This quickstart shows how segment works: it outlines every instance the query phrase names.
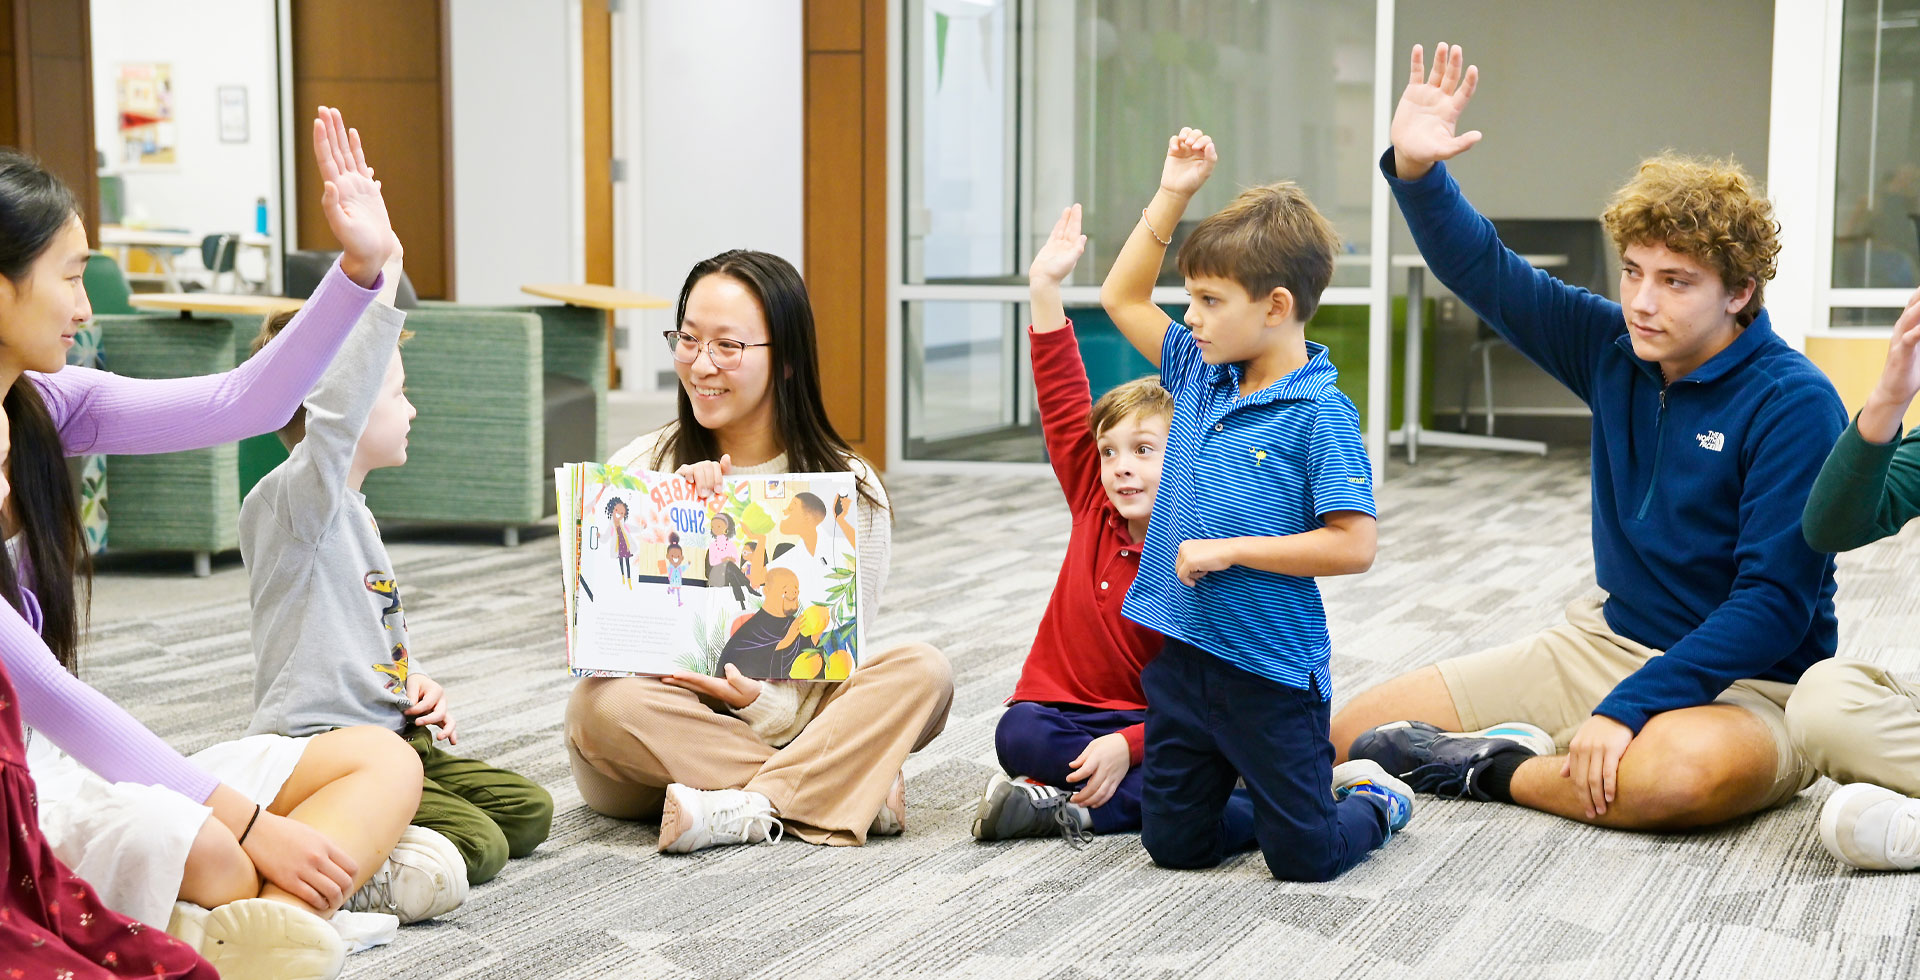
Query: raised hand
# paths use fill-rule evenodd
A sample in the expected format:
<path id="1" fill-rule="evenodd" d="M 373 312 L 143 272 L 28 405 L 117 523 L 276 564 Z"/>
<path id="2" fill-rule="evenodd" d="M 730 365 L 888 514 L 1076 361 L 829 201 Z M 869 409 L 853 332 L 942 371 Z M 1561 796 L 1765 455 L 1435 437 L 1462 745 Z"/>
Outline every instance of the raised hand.
<path id="1" fill-rule="evenodd" d="M 1458 121 L 1478 84 L 1477 65 L 1462 69 L 1463 57 L 1461 47 L 1437 43 L 1431 73 L 1424 69 L 1422 48 L 1417 44 L 1412 50 L 1410 81 L 1400 100 L 1391 123 L 1390 135 L 1398 178 L 1412 180 L 1424 175 L 1434 162 L 1452 158 L 1476 144 L 1483 136 L 1478 130 L 1461 134 L 1456 132 Z"/>
<path id="2" fill-rule="evenodd" d="M 338 110 L 323 106 L 318 109 L 313 131 L 313 149 L 323 184 L 322 209 L 330 229 L 343 248 L 342 271 L 363 287 L 373 285 L 392 251 L 396 239 L 379 185 L 366 161 L 358 133 L 347 128 Z"/>
<path id="3" fill-rule="evenodd" d="M 1218 161 L 1217 150 L 1211 138 L 1198 129 L 1183 128 L 1177 135 L 1170 137 L 1167 158 L 1163 166 L 1161 187 L 1169 192 L 1190 197 L 1205 183 Z"/>
<path id="4" fill-rule="evenodd" d="M 1059 285 L 1069 276 L 1085 250 L 1087 239 L 1082 232 L 1082 207 L 1077 203 L 1063 210 L 1047 240 L 1031 262 L 1029 273 L 1031 282 Z"/>
<path id="5" fill-rule="evenodd" d="M 1901 421 L 1920 388 L 1920 289 L 1909 296 L 1908 304 L 1894 326 L 1883 373 L 1860 415 L 1858 425 L 1861 436 L 1869 442 L 1884 444 L 1892 441 L 1899 433 Z"/>

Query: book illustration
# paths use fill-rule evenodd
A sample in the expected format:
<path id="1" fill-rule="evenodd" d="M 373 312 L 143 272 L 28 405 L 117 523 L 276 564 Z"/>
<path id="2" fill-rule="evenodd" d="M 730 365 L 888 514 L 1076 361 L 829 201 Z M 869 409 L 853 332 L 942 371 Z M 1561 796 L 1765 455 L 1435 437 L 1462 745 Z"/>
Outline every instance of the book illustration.
<path id="1" fill-rule="evenodd" d="M 569 665 L 575 675 L 661 675 L 683 670 L 719 676 L 727 663 L 756 679 L 842 681 L 857 667 L 861 628 L 857 605 L 857 542 L 852 520 L 855 481 L 851 473 L 734 477 L 704 500 L 689 481 L 670 475 L 594 464 L 572 464 L 554 472 L 561 534 Z"/>

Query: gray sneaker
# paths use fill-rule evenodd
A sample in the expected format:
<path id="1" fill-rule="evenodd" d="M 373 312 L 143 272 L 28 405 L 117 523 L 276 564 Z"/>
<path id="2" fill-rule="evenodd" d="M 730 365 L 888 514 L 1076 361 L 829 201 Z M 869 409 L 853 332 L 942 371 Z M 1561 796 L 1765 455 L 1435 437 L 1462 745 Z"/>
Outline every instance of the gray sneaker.
<path id="1" fill-rule="evenodd" d="M 1043 837 L 1059 834 L 1073 847 L 1080 848 L 1091 842 L 1093 835 L 1089 808 L 1069 802 L 1071 793 L 1021 777 L 1017 779 L 996 771 L 989 779 L 977 808 L 972 827 L 972 836 L 982 841 Z"/>
<path id="2" fill-rule="evenodd" d="M 465 864 L 454 844 L 443 835 L 428 828 L 409 825 L 381 867 L 347 902 L 345 909 L 356 912 L 379 912 L 395 915 L 403 925 L 424 920 L 452 911 L 464 903 L 468 892 Z"/>

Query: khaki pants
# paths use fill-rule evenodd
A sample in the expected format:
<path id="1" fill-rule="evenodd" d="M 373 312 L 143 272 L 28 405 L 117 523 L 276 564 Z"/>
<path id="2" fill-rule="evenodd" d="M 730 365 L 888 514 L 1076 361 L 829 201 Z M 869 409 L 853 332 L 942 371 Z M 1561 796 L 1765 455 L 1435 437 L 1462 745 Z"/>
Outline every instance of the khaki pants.
<path id="1" fill-rule="evenodd" d="M 677 782 L 701 790 L 736 788 L 762 793 L 772 802 L 788 833 L 815 844 L 861 845 L 907 755 L 926 745 L 944 729 L 952 699 L 952 671 L 942 652 L 926 644 L 913 644 L 874 655 L 824 697 L 814 718 L 793 741 L 777 749 L 762 742 L 743 721 L 687 692 L 651 678 L 585 678 L 577 684 L 566 712 L 567 745 L 573 776 L 586 804 L 599 813 L 625 819 L 658 818 L 666 785 Z"/>
<path id="2" fill-rule="evenodd" d="M 1567 625 L 1554 627 L 1517 642 L 1442 661 L 1438 665 L 1464 729 L 1469 732 L 1514 720 L 1544 728 L 1554 739 L 1558 751 L 1564 753 L 1579 728 L 1617 684 L 1661 652 L 1615 633 L 1606 623 L 1599 599 L 1579 599 L 1567 605 Z M 1817 778 L 1818 772 L 1789 735 L 1785 708 L 1796 685 L 1745 678 L 1734 682 L 1714 702 L 1742 707 L 1758 718 L 1773 738 L 1776 762 L 1773 787 L 1762 809 L 1785 802 Z"/>
<path id="3" fill-rule="evenodd" d="M 1792 739 L 1822 774 L 1842 783 L 1871 782 L 1909 796 L 1920 796 L 1920 689 L 1894 677 L 1881 668 L 1865 662 L 1834 659 L 1817 663 L 1806 671 L 1786 707 L 1786 718 Z"/>

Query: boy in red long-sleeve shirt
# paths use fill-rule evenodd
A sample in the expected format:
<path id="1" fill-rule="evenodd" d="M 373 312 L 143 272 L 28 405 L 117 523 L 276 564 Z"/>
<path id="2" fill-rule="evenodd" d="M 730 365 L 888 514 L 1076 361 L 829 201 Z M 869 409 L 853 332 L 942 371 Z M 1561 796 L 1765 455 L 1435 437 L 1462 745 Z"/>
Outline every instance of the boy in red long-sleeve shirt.
<path id="1" fill-rule="evenodd" d="M 1135 576 L 1157 486 L 1173 401 L 1155 377 L 1143 378 L 1115 388 L 1094 405 L 1074 332 L 1065 316 L 1059 289 L 1085 249 L 1078 204 L 1065 211 L 1030 267 L 1033 369 L 1048 456 L 1068 502 L 1073 522 L 1067 554 L 1017 687 L 995 731 L 997 756 L 1005 772 L 990 777 L 971 830 L 980 841 L 1061 834 L 1077 845 L 1093 834 L 1139 830 L 1145 707 L 1140 671 L 1162 649 L 1162 636 L 1121 616 L 1121 607 Z M 1243 790 L 1236 790 L 1225 820 L 1243 822 L 1250 837 L 1251 809 Z"/>

